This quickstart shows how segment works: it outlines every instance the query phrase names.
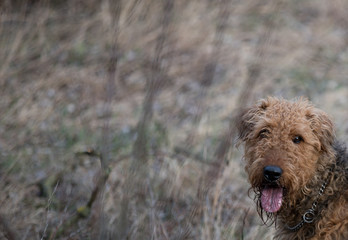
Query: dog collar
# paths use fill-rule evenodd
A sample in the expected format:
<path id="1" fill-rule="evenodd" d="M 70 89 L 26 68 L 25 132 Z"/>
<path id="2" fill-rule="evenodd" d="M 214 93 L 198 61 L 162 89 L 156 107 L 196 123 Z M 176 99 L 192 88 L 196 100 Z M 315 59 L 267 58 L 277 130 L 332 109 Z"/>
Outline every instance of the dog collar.
<path id="1" fill-rule="evenodd" d="M 308 209 L 302 216 L 302 220 L 297 224 L 293 226 L 290 226 L 286 224 L 285 227 L 289 230 L 295 232 L 299 230 L 305 223 L 311 223 L 314 221 L 316 213 L 316 210 L 318 206 L 318 203 L 319 199 L 323 194 L 329 181 L 330 173 L 328 177 L 325 181 L 320 188 L 317 196 L 315 200 L 312 204 L 311 208 Z"/>

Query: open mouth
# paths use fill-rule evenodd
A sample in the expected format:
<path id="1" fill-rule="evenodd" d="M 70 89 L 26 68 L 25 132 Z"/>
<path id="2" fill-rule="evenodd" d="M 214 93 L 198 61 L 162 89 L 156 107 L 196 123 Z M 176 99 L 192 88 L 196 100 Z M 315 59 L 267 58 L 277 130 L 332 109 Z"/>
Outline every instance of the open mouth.
<path id="1" fill-rule="evenodd" d="M 277 212 L 281 208 L 283 196 L 283 188 L 277 185 L 266 185 L 261 191 L 261 205 L 262 207 L 266 212 L 273 213 Z"/>

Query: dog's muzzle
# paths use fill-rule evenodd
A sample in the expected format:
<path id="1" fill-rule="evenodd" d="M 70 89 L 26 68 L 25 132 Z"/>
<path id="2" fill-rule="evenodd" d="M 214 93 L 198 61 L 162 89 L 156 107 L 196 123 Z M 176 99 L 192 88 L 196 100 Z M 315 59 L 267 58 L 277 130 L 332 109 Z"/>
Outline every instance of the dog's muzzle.
<path id="1" fill-rule="evenodd" d="M 281 176 L 283 172 L 281 168 L 277 166 L 270 165 L 265 167 L 264 166 L 263 172 L 264 178 L 266 183 L 264 187 L 261 191 L 261 205 L 263 209 L 267 212 L 273 213 L 278 211 L 281 208 L 283 196 L 283 189 L 277 182 Z"/>

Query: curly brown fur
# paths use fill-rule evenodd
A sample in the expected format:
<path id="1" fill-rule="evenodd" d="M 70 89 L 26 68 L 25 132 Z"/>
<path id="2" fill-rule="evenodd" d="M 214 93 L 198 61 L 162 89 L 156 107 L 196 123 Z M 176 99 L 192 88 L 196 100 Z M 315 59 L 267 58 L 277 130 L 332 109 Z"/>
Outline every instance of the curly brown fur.
<path id="1" fill-rule="evenodd" d="M 237 121 L 240 141 L 245 143 L 245 151 L 244 158 L 246 162 L 245 168 L 252 189 L 255 193 L 258 212 L 265 223 L 275 223 L 277 231 L 274 239 L 348 239 L 348 157 L 344 147 L 336 142 L 333 125 L 328 115 L 314 106 L 308 101 L 302 98 L 292 101 L 277 98 L 269 97 L 241 113 Z M 302 219 L 303 214 L 312 207 L 314 202 L 317 202 L 313 215 L 314 219 L 312 223 L 305 223 L 295 231 L 290 231 L 289 227 L 296 226 Z M 275 166 L 282 170 L 280 178 L 273 181 L 265 180 L 265 170 L 266 166 Z M 322 195 L 318 194 L 324 183 L 327 183 Z M 272 201 L 280 202 L 280 206 L 275 203 Z"/>

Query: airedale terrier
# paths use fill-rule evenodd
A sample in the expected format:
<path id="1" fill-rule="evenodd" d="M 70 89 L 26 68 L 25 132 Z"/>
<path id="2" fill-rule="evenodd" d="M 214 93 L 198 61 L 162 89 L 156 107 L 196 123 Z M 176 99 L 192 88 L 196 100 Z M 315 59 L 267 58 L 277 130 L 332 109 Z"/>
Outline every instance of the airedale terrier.
<path id="1" fill-rule="evenodd" d="M 255 193 L 255 200 L 257 204 L 257 209 L 264 223 L 275 223 L 277 231 L 274 239 L 348 239 L 348 157 L 344 146 L 336 141 L 332 122 L 327 114 L 315 107 L 308 101 L 302 98 L 290 101 L 273 97 L 269 97 L 241 113 L 237 121 L 240 142 L 245 142 L 245 153 L 244 158 L 246 162 L 245 168 L 252 189 Z"/>

